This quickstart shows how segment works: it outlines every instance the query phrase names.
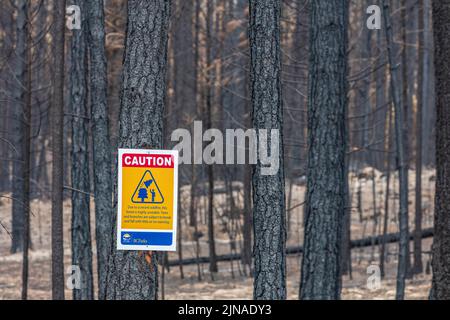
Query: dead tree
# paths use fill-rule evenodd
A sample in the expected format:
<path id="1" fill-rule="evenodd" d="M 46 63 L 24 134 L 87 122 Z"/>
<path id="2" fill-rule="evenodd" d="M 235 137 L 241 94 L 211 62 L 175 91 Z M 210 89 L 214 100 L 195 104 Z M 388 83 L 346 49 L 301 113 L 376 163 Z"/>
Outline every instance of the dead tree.
<path id="1" fill-rule="evenodd" d="M 308 167 L 306 203 L 306 220 L 300 289 L 300 299 L 340 299 L 341 281 L 340 267 L 343 215 L 346 203 L 346 145 L 347 73 L 347 43 L 348 1 L 328 0 L 311 1 L 310 26 L 310 68 L 308 114 Z"/>
<path id="2" fill-rule="evenodd" d="M 54 1 L 53 12 L 53 26 L 52 39 L 54 60 L 53 71 L 53 93 L 51 107 L 51 114 L 52 158 L 52 226 L 51 230 L 52 244 L 52 299 L 59 300 L 63 300 L 65 284 L 64 277 L 64 259 L 63 236 L 63 181 L 64 177 L 63 168 L 63 136 L 64 80 L 64 65 L 65 57 L 64 53 L 65 35 L 65 20 L 66 0 Z"/>
<path id="3" fill-rule="evenodd" d="M 395 130 L 396 146 L 397 164 L 399 175 L 400 213 L 399 214 L 400 233 L 399 250 L 396 295 L 396 299 L 400 300 L 404 299 L 405 283 L 405 279 L 407 274 L 408 262 L 408 249 L 409 241 L 408 218 L 408 181 L 407 160 L 404 152 L 405 148 L 404 144 L 403 125 L 404 117 L 402 105 L 402 97 L 398 85 L 400 77 L 395 55 L 393 50 L 394 42 L 391 21 L 389 1 L 383 0 L 383 14 L 384 18 L 387 46 L 388 58 L 390 67 L 391 93 L 393 101 L 395 117 Z"/>
<path id="4" fill-rule="evenodd" d="M 167 50 L 171 0 L 148 1 L 144 0 L 128 0 L 128 15 L 121 97 L 119 148 L 142 148 L 161 149 L 163 145 L 163 120 L 166 90 Z M 109 259 L 106 292 L 106 299 L 123 300 L 133 299 L 142 300 L 153 300 L 157 298 L 158 276 L 157 254 L 153 252 L 131 251 L 119 251 L 112 245 Z M 111 239 L 115 239 L 117 226 L 117 216 L 114 215 Z"/>
<path id="5" fill-rule="evenodd" d="M 434 223 L 435 235 L 433 240 L 432 255 L 432 267 L 433 271 L 432 286 L 430 299 L 446 300 L 450 299 L 450 275 L 449 271 L 450 259 L 450 196 L 450 150 L 449 146 L 450 140 L 450 114 L 448 110 L 450 94 L 450 60 L 449 56 L 450 48 L 450 0 L 432 1 L 433 24 L 434 30 L 435 62 L 436 92 L 436 109 L 437 113 L 436 136 L 436 184 L 435 207 L 435 218 Z"/>
<path id="6" fill-rule="evenodd" d="M 283 122 L 281 80 L 281 68 L 280 27 L 281 5 L 280 1 L 274 0 L 250 0 L 249 5 L 250 22 L 249 29 L 250 55 L 251 62 L 250 71 L 250 86 L 252 109 L 252 120 L 254 129 L 267 129 L 270 135 L 271 129 L 278 129 L 279 141 L 278 149 L 279 159 L 279 169 L 274 175 L 263 175 L 261 161 L 259 157 L 256 165 L 253 170 L 253 214 L 254 236 L 254 299 L 286 299 L 286 269 L 285 246 L 286 237 L 285 214 L 285 189 L 282 136 Z M 270 144 L 271 139 L 267 139 L 266 143 Z M 259 131 L 258 138 L 262 135 Z M 276 151 L 270 150 L 272 154 Z M 263 147 L 259 143 L 259 148 Z"/>

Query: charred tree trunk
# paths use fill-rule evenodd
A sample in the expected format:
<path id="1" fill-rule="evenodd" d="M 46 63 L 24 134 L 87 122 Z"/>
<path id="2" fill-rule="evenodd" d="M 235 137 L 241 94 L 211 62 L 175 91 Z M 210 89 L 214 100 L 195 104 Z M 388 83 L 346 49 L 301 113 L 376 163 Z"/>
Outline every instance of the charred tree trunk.
<path id="1" fill-rule="evenodd" d="M 28 0 L 21 0 L 16 3 L 17 10 L 16 19 L 15 59 L 14 74 L 15 79 L 13 93 L 13 102 L 15 106 L 13 109 L 13 127 L 12 125 L 13 134 L 11 135 L 15 149 L 12 170 L 12 196 L 13 200 L 12 207 L 12 234 L 11 253 L 22 252 L 24 244 L 24 218 L 27 205 L 25 192 L 25 170 L 29 170 L 24 167 L 25 158 L 27 157 L 25 147 L 26 141 L 25 131 L 27 126 L 25 117 L 26 101 L 27 61 L 27 47 L 28 25 L 27 16 Z"/>
<path id="2" fill-rule="evenodd" d="M 262 166 L 259 156 L 253 171 L 253 206 L 254 246 L 254 299 L 286 299 L 286 266 L 285 247 L 286 237 L 285 214 L 285 190 L 282 135 L 283 121 L 281 86 L 281 51 L 280 28 L 281 2 L 277 0 L 250 0 L 249 5 L 250 22 L 249 29 L 250 53 L 250 84 L 253 127 L 258 130 L 257 136 L 260 140 L 261 132 L 257 129 L 266 129 L 269 136 L 272 129 L 278 130 L 279 146 L 278 144 L 279 166 L 278 171 L 272 175 L 263 175 Z M 258 143 L 258 149 L 265 148 L 273 155 L 276 151 Z M 271 146 L 271 140 L 267 138 L 267 144 Z"/>
<path id="3" fill-rule="evenodd" d="M 390 67 L 391 91 L 394 106 L 395 118 L 395 130 L 397 157 L 397 163 L 399 174 L 399 182 L 400 206 L 399 219 L 400 231 L 399 252 L 397 278 L 396 299 L 400 300 L 404 299 L 405 283 L 405 279 L 407 275 L 408 263 L 408 249 L 409 241 L 408 218 L 408 178 L 407 180 L 408 170 L 407 160 L 405 157 L 404 135 L 403 126 L 404 117 L 402 105 L 403 105 L 402 98 L 398 85 L 400 77 L 396 60 L 395 54 L 393 50 L 394 43 L 393 32 L 391 22 L 389 1 L 383 0 L 383 13 L 385 25 L 388 57 Z"/>
<path id="4" fill-rule="evenodd" d="M 93 159 L 94 187 L 95 207 L 97 261 L 98 283 L 98 295 L 99 299 L 105 299 L 106 276 L 107 272 L 108 256 L 110 251 L 111 241 L 110 236 L 112 228 L 111 221 L 113 213 L 112 206 L 111 148 L 110 143 L 108 114 L 107 97 L 107 68 L 105 52 L 105 41 L 103 0 L 97 1 L 88 1 L 86 8 L 88 15 L 88 39 L 90 62 L 90 87 L 91 109 L 92 133 Z"/>
<path id="5" fill-rule="evenodd" d="M 120 125 L 119 148 L 145 148 L 160 149 L 163 145 L 163 119 L 166 90 L 167 46 L 171 0 L 165 0 L 149 1 L 145 0 L 128 0 L 128 15 L 121 97 Z M 157 255 L 151 252 L 129 251 L 119 251 L 112 244 L 108 271 L 106 293 L 106 299 L 156 299 L 158 283 Z M 113 215 L 113 228 L 112 239 L 116 238 L 117 216 Z"/>
<path id="6" fill-rule="evenodd" d="M 90 224 L 90 192 L 88 138 L 88 91 L 87 84 L 88 74 L 87 61 L 86 16 L 87 12 L 83 1 L 77 1 L 73 2 L 80 7 L 81 15 L 81 29 L 72 31 L 71 48 L 70 91 L 70 104 L 72 116 L 71 162 L 72 184 L 72 222 L 71 226 L 72 252 L 72 265 L 77 265 L 80 269 L 80 288 L 73 288 L 73 300 L 93 300 L 93 294 L 92 258 Z"/>
<path id="7" fill-rule="evenodd" d="M 31 99 L 32 89 L 31 77 L 32 57 L 31 53 L 32 43 L 31 18 L 30 1 L 25 0 L 21 3 L 24 7 L 19 7 L 20 10 L 23 10 L 26 18 L 25 26 L 26 42 L 26 55 L 23 57 L 26 63 L 24 90 L 25 90 L 23 105 L 24 109 L 23 119 L 24 125 L 24 142 L 23 147 L 24 157 L 22 165 L 24 191 L 23 189 L 23 210 L 24 214 L 23 229 L 23 248 L 22 271 L 22 292 L 21 294 L 22 300 L 26 300 L 28 296 L 28 275 L 29 263 L 28 254 L 30 242 L 30 190 L 31 168 L 31 123 L 32 117 L 31 113 L 32 103 Z"/>
<path id="8" fill-rule="evenodd" d="M 212 36 L 213 20 L 212 22 L 213 8 L 213 1 L 207 1 L 207 17 L 205 22 L 206 26 L 206 48 L 205 52 L 206 58 L 206 84 L 204 89 L 205 91 L 206 116 L 207 128 L 212 129 L 213 103 L 212 98 L 214 81 L 213 76 L 213 70 L 211 49 L 213 41 Z M 208 223 L 207 221 L 208 229 L 208 239 L 209 255 L 211 256 L 209 270 L 211 273 L 211 277 L 213 277 L 213 273 L 217 272 L 218 268 L 216 258 L 214 223 L 214 168 L 212 164 L 207 166 L 208 186 Z"/>
<path id="9" fill-rule="evenodd" d="M 346 202 L 345 188 L 346 128 L 345 122 L 347 103 L 347 41 L 348 1 L 319 0 L 311 2 L 310 29 L 310 67 L 308 117 L 308 167 L 306 205 L 306 220 L 300 291 L 300 299 L 340 299 L 340 263 L 342 228 Z"/>
<path id="10" fill-rule="evenodd" d="M 416 118 L 416 155 L 415 168 L 416 172 L 415 187 L 415 219 L 414 242 L 414 258 L 413 273 L 422 273 L 423 269 L 422 258 L 422 240 L 420 236 L 422 229 L 422 157 L 423 133 L 422 135 L 423 110 L 426 103 L 423 97 L 426 97 L 424 82 L 425 77 L 424 72 L 424 66 L 425 62 L 424 55 L 424 36 L 425 38 L 424 25 L 425 15 L 429 15 L 425 10 L 424 2 L 427 0 L 421 0 L 418 10 L 419 12 L 419 28 L 420 32 L 418 46 L 419 53 L 418 58 L 419 69 L 418 72 L 418 83 L 417 88 L 418 94 L 418 98 Z"/>
<path id="11" fill-rule="evenodd" d="M 384 204 L 383 230 L 382 239 L 380 249 L 379 264 L 380 268 L 381 278 L 384 278 L 385 274 L 386 248 L 386 238 L 388 229 L 389 213 L 390 184 L 391 180 L 391 162 L 392 154 L 391 156 L 392 148 L 392 113 L 391 106 L 389 103 L 388 110 L 388 114 L 386 115 L 387 121 L 387 127 L 385 137 L 385 142 L 386 166 L 385 164 L 386 172 L 386 184 Z"/>
<path id="12" fill-rule="evenodd" d="M 51 130 L 52 142 L 52 228 L 51 232 L 52 238 L 52 299 L 60 300 L 64 299 L 64 259 L 63 236 L 63 180 L 64 176 L 63 171 L 63 125 L 64 95 L 64 65 L 65 57 L 64 53 L 65 33 L 65 15 L 66 1 L 62 0 L 54 2 L 53 15 L 53 30 L 52 39 L 54 60 L 53 73 L 53 94 L 51 106 L 51 122 L 52 126 Z"/>
<path id="13" fill-rule="evenodd" d="M 431 299 L 446 300 L 450 299 L 450 275 L 449 271 L 450 259 L 450 200 L 449 196 L 450 192 L 450 114 L 447 109 L 450 104 L 450 60 L 449 56 L 450 48 L 450 0 L 432 1 L 435 55 L 436 97 L 437 120 L 436 131 L 436 184 L 435 215 L 434 226 L 435 232 L 432 250 L 432 264 L 433 274 L 431 294 Z"/>

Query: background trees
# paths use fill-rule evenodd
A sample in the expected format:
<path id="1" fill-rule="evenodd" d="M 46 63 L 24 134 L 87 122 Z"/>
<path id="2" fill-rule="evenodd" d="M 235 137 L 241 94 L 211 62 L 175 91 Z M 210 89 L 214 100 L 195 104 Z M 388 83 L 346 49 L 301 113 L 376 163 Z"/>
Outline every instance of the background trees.
<path id="1" fill-rule="evenodd" d="M 433 47 L 431 1 L 389 1 L 390 13 L 380 8 L 386 19 L 376 31 L 366 27 L 368 1 L 351 2 L 294 0 L 268 1 L 222 0 L 174 0 L 169 20 L 167 1 L 69 1 L 82 6 L 82 30 L 70 30 L 64 26 L 64 3 L 47 0 L 17 0 L 0 2 L 0 255 L 6 256 L 7 276 L 0 275 L 0 292 L 17 292 L 16 284 L 23 285 L 24 298 L 37 296 L 36 283 L 40 283 L 45 294 L 51 263 L 55 298 L 62 298 L 66 284 L 65 267 L 89 257 L 88 240 L 95 246 L 92 264 L 97 266 L 98 277 L 92 276 L 97 298 L 162 298 L 190 290 L 188 284 L 207 280 L 202 289 L 189 292 L 189 297 L 215 289 L 208 297 L 231 293 L 250 298 L 255 274 L 254 298 L 297 298 L 299 292 L 305 298 L 338 298 L 340 291 L 345 298 L 356 296 L 370 264 L 378 264 L 384 280 L 381 292 L 369 293 L 393 298 L 391 284 L 398 278 L 397 299 L 423 293 L 422 284 L 431 281 L 430 262 L 435 190 L 442 208 L 444 191 L 435 189 L 434 141 L 435 125 Z M 282 130 L 280 152 L 281 171 L 275 176 L 262 176 L 248 165 L 180 165 L 178 252 L 157 256 L 140 253 L 123 253 L 114 251 L 113 186 L 117 146 L 173 148 L 170 134 L 176 128 L 192 129 L 201 119 L 204 128 L 278 128 Z M 435 240 L 435 264 L 443 263 L 446 243 L 442 232 Z M 19 260 L 9 254 L 23 249 L 23 269 L 14 265 Z M 409 264 L 408 243 L 414 239 L 414 265 Z M 25 241 L 29 210 L 31 241 Z M 332 253 L 329 260 L 321 260 L 327 247 Z M 448 56 L 441 54 L 438 66 L 444 66 Z M 441 188 L 444 175 L 441 168 L 437 186 Z M 445 144 L 445 131 L 441 131 L 438 142 Z M 24 241 L 33 247 L 29 259 Z M 436 265 L 435 276 L 445 276 Z M 445 216 L 437 209 L 440 225 Z M 48 257 L 52 238 L 53 260 Z M 118 289 L 131 283 L 129 292 Z M 87 213 L 95 208 L 95 219 Z M 142 262 L 145 272 L 137 271 Z"/>

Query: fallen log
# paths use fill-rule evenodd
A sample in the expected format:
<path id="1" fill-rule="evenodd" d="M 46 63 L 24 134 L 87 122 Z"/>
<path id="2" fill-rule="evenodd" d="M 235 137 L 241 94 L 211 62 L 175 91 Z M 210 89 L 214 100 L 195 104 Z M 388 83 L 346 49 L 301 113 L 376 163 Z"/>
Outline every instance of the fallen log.
<path id="1" fill-rule="evenodd" d="M 368 237 L 360 239 L 351 240 L 351 249 L 355 248 L 368 247 L 374 245 L 378 245 L 382 243 L 383 239 L 383 235 L 372 237 Z M 181 262 L 178 260 L 169 261 L 168 266 L 190 265 L 200 263 L 209 263 L 209 256 L 203 256 L 198 258 L 189 258 L 181 260 Z M 219 262 L 237 260 L 241 260 L 241 254 L 226 254 L 224 255 L 219 255 L 216 260 Z M 398 242 L 400 237 L 398 233 L 390 233 L 385 235 L 385 243 L 393 243 Z M 304 247 L 300 246 L 292 246 L 286 248 L 286 255 L 297 254 L 302 253 Z M 433 228 L 429 228 L 422 230 L 421 238 L 423 239 L 433 237 Z M 410 234 L 410 240 L 413 240 L 414 234 L 412 231 Z"/>

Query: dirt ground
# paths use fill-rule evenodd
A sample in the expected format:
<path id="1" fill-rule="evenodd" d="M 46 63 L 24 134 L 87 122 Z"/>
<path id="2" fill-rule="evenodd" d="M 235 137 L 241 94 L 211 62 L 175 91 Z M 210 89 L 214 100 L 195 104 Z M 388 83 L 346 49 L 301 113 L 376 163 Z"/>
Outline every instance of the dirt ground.
<path id="1" fill-rule="evenodd" d="M 236 262 L 219 262 L 219 272 L 212 277 L 208 270 L 208 265 L 201 265 L 201 281 L 198 280 L 197 265 L 183 266 L 184 279 L 181 279 L 179 267 L 172 267 L 164 272 L 164 279 L 160 279 L 159 298 L 167 299 L 251 299 L 253 286 L 251 277 L 245 275 L 242 265 Z M 352 198 L 352 238 L 356 239 L 380 233 L 384 215 L 385 177 L 379 172 L 367 167 L 362 174 L 350 176 L 350 186 Z M 33 200 L 31 221 L 32 247 L 30 260 L 29 298 L 34 299 L 51 299 L 50 264 L 50 205 L 48 201 Z M 352 250 L 352 277 L 344 276 L 342 299 L 391 299 L 395 297 L 396 262 L 397 244 L 390 244 L 388 248 L 388 260 L 386 266 L 386 275 L 378 288 L 370 290 L 367 284 L 370 276 L 366 271 L 369 265 L 378 263 L 378 247 Z M 0 221 L 4 227 L 0 227 L 0 299 L 20 299 L 22 254 L 10 254 L 11 201 L 8 195 L 1 195 L 0 200 Z M 424 273 L 407 280 L 406 299 L 427 299 L 431 282 L 429 271 L 429 255 L 432 239 L 424 239 L 423 244 L 423 255 Z M 215 207 L 219 208 L 216 221 L 217 253 L 222 254 L 230 253 L 230 234 L 224 226 L 237 225 L 228 218 L 226 207 L 227 200 L 224 194 L 218 194 L 215 198 Z M 434 188 L 433 171 L 425 170 L 423 178 L 423 228 L 432 227 Z M 300 255 L 289 255 L 287 261 L 287 287 L 289 299 L 298 299 L 300 272 Z M 302 206 L 289 211 L 289 221 L 288 246 L 303 244 L 302 214 Z M 182 216 L 183 236 L 183 258 L 195 257 L 195 243 L 192 238 L 193 228 L 187 226 L 187 217 Z M 70 199 L 64 203 L 65 251 L 65 263 L 66 269 L 70 264 L 70 218 L 71 214 Z M 398 202 L 397 185 L 391 186 L 389 226 L 388 232 L 398 232 L 398 220 L 396 216 Z M 293 207 L 302 202 L 305 188 L 302 182 L 293 181 L 291 201 L 287 207 Z M 199 230 L 206 235 L 205 214 L 205 197 L 200 195 L 198 199 Z M 413 231 L 414 195 L 414 172 L 410 171 L 410 226 Z M 189 207 L 189 186 L 180 188 L 181 213 Z M 200 241 L 201 247 L 200 255 L 207 255 L 207 246 L 206 237 L 202 237 Z M 242 194 L 237 190 L 234 195 L 238 210 L 242 208 Z M 177 253 L 169 253 L 169 260 L 178 259 Z M 71 298 L 71 291 L 66 289 L 66 298 Z M 236 242 L 240 247 L 240 238 L 236 237 Z M 95 230 L 93 218 L 91 230 Z M 95 242 L 92 243 L 95 258 Z M 375 172 L 374 185 L 371 177 Z M 91 218 L 94 211 L 92 203 Z M 358 202 L 358 193 L 362 196 Z"/>

